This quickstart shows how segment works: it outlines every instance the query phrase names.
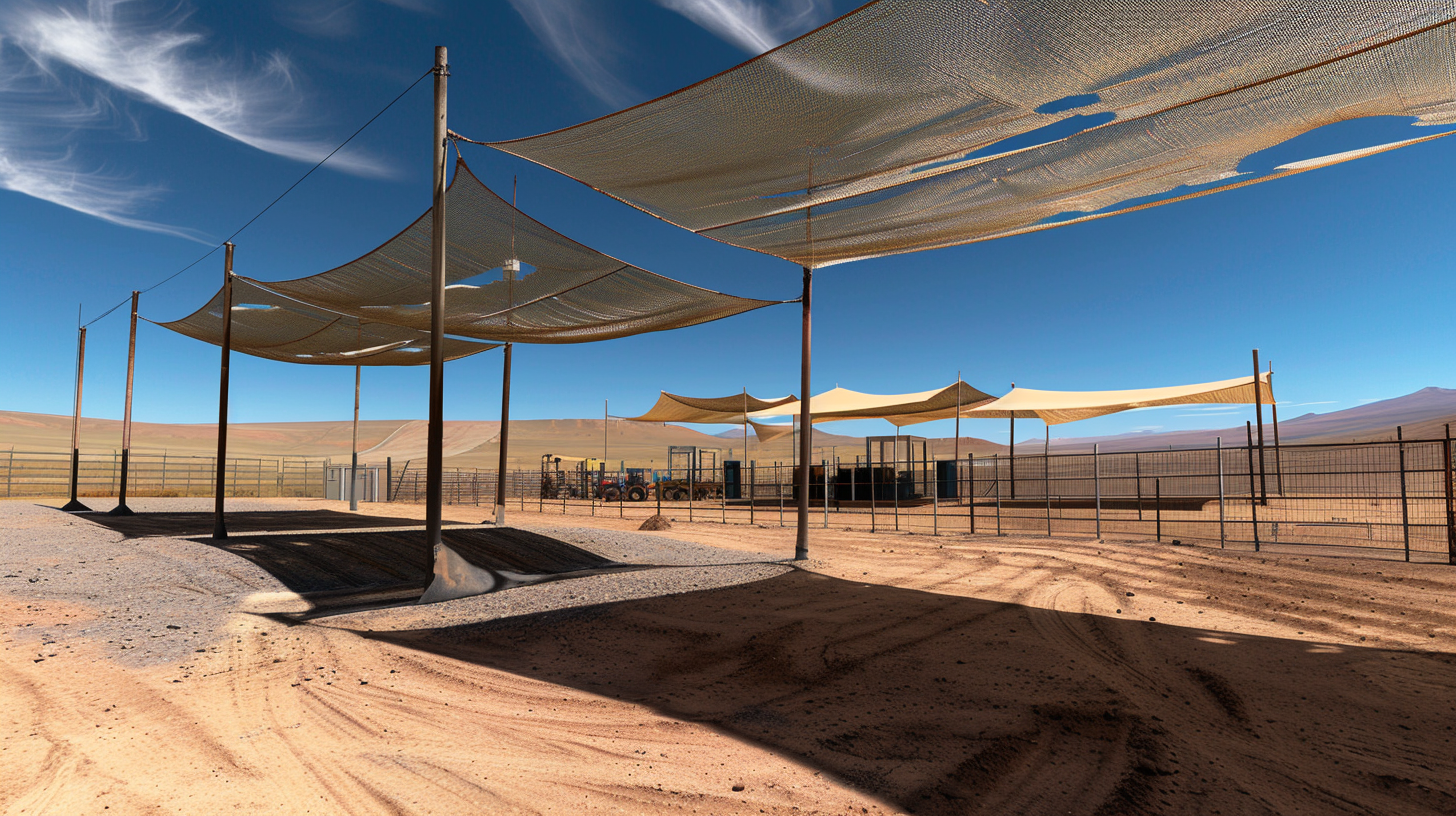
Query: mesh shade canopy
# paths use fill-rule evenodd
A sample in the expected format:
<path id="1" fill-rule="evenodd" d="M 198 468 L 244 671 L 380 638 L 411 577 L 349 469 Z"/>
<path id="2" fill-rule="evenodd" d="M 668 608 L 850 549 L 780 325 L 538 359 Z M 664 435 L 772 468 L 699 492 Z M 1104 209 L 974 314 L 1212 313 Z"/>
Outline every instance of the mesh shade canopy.
<path id="1" fill-rule="evenodd" d="M 1015 388 L 1007 395 L 986 404 L 961 412 L 967 418 L 1038 418 L 1050 426 L 1140 408 L 1190 404 L 1253 404 L 1257 400 L 1263 404 L 1274 404 L 1270 373 L 1259 374 L 1257 392 L 1253 376 L 1200 384 L 1134 390 L 1070 392 Z"/>
<path id="2" fill-rule="evenodd" d="M 710 424 L 742 423 L 749 414 L 767 410 L 790 403 L 797 403 L 796 397 L 789 396 L 773 400 L 764 400 L 744 394 L 715 398 L 693 398 L 661 392 L 658 401 L 648 412 L 640 416 L 626 419 L 630 421 L 653 422 L 676 422 Z"/>
<path id="3" fill-rule="evenodd" d="M 235 274 L 233 288 L 232 327 L 230 341 L 232 350 L 263 358 L 295 363 L 333 365 L 397 366 L 429 364 L 430 333 L 361 319 L 307 305 L 277 294 Z M 177 321 L 156 323 L 175 332 L 216 345 L 222 345 L 223 325 L 223 294 L 220 289 L 203 308 Z M 447 337 L 444 347 L 446 360 L 453 360 L 498 347 L 498 345 Z"/>
<path id="4" fill-rule="evenodd" d="M 822 422 L 861 419 L 884 419 L 898 426 L 910 425 L 934 419 L 955 417 L 957 411 L 989 402 L 993 397 L 961 381 L 944 388 L 908 394 L 888 395 L 867 394 L 837 387 L 829 391 L 812 396 L 811 403 L 814 409 L 812 421 L 816 423 Z M 801 404 L 795 400 L 751 414 L 753 419 L 784 416 L 798 416 Z"/>
<path id="5" fill-rule="evenodd" d="M 696 325 L 779 302 L 729 296 L 657 275 L 572 241 L 515 209 L 478 180 L 461 160 L 446 194 L 447 277 L 445 332 L 462 337 L 529 343 L 581 343 Z M 366 320 L 387 323 L 421 331 L 429 331 L 431 215 L 429 211 L 385 244 L 349 264 L 309 277 L 260 284 L 287 297 Z M 522 261 L 524 276 L 502 281 L 502 263 L 511 259 Z"/>
<path id="6" fill-rule="evenodd" d="M 1456 57 L 1451 30 L 1456 11 L 1451 0 L 1342 0 L 1319 3 L 1290 0 L 1168 3 L 1161 0 L 879 0 L 745 64 L 665 97 L 575 127 L 491 146 L 552 168 L 685 229 L 812 267 L 997 238 L 1124 212 L 1276 178 L 1415 143 L 1422 138 L 1271 169 L 1240 167 L 1250 155 L 1326 124 L 1372 116 L 1411 116 L 1421 125 L 1456 124 Z"/>

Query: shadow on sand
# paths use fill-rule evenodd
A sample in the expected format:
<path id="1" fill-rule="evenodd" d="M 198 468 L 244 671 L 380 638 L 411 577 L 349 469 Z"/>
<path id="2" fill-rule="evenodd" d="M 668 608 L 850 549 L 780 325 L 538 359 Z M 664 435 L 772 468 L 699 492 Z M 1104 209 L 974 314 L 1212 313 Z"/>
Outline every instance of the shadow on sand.
<path id="1" fill-rule="evenodd" d="M 938 814 L 1317 813 L 1456 813 L 1456 755 L 1456 660 L 1445 654 L 1340 647 L 1050 610 L 845 581 L 796 570 L 780 577 L 742 586 L 431 630 L 360 633 L 376 639 L 651 707 L 670 717 L 702 723 L 807 763 L 909 812 Z"/>
<path id="2" fill-rule="evenodd" d="M 274 531 L 341 530 L 401 527 L 423 527 L 423 521 L 409 518 L 372 516 L 328 510 L 305 511 L 260 511 L 226 512 L 227 531 L 233 535 Z M 211 534 L 214 528 L 214 514 L 210 512 L 174 512 L 140 513 L 130 516 L 110 516 L 103 512 L 77 513 L 80 518 L 121 533 L 128 538 L 160 536 L 171 537 L 190 537 Z M 459 523 L 446 521 L 447 525 Z"/>
<path id="3" fill-rule="evenodd" d="M 192 540 L 238 555 L 263 569 L 289 589 L 307 599 L 310 611 L 289 616 L 293 620 L 417 601 L 431 579 L 431 551 L 421 531 L 358 531 L 237 536 L 222 540 L 199 538 Z M 558 540 L 523 530 L 469 527 L 443 530 L 443 541 L 474 566 L 533 577 L 543 581 L 610 570 L 635 569 Z"/>

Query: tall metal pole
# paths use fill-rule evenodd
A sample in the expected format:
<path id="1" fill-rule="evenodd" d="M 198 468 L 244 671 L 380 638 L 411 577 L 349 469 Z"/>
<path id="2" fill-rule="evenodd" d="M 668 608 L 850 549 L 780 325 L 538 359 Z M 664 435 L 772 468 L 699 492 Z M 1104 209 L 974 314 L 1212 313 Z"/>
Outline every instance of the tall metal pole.
<path id="1" fill-rule="evenodd" d="M 353 412 L 353 422 L 351 448 L 351 460 L 349 493 L 350 499 L 350 511 L 358 511 L 358 476 L 357 472 L 358 464 L 358 441 L 361 374 L 361 365 L 355 365 L 355 382 Z"/>
<path id="2" fill-rule="evenodd" d="M 1448 563 L 1456 566 L 1456 487 L 1453 483 L 1452 442 L 1449 422 L 1445 426 L 1445 435 L 1443 441 L 1443 470 L 1446 519 L 1446 530 L 1448 549 Z"/>
<path id="3" fill-rule="evenodd" d="M 234 245 L 228 241 L 225 245 L 225 270 L 223 290 L 223 329 L 220 370 L 218 435 L 215 471 L 214 539 L 226 539 L 228 535 L 225 522 L 224 510 L 226 487 L 226 462 L 230 369 L 231 332 L 233 293 L 233 267 Z"/>
<path id="4" fill-rule="evenodd" d="M 442 547 L 443 465 L 444 311 L 446 257 L 445 166 L 447 151 L 447 84 L 449 73 L 446 47 L 437 46 L 435 50 L 434 85 L 432 241 L 431 264 L 431 326 L 426 481 L 426 538 L 430 551 L 426 568 L 433 573 L 435 552 Z"/>
<path id="5" fill-rule="evenodd" d="M 139 291 L 133 291 L 131 309 L 128 358 L 125 391 L 122 447 L 118 505 L 107 514 L 114 516 L 126 516 L 135 514 L 127 505 L 127 492 L 129 476 L 129 452 L 131 441 L 134 371 L 138 315 Z"/>
<path id="6" fill-rule="evenodd" d="M 960 429 L 960 422 L 962 407 L 961 391 L 962 373 L 959 369 L 957 375 L 957 411 L 955 419 L 955 437 L 953 459 L 956 477 L 954 481 L 956 489 L 956 504 L 960 504 L 959 489 L 959 477 Z"/>
<path id="7" fill-rule="evenodd" d="M 1277 411 L 1277 397 L 1271 404 L 1271 419 L 1273 427 L 1275 468 L 1276 472 L 1276 494 L 1282 496 L 1284 492 L 1282 481 L 1282 459 Z M 1272 392 L 1272 362 L 1268 362 L 1268 369 L 1269 384 Z"/>
<path id="8" fill-rule="evenodd" d="M 495 524 L 502 527 L 505 523 L 506 508 L 507 474 L 509 415 L 512 355 L 513 343 L 506 343 L 503 350 L 503 371 L 501 417 L 501 423 L 499 435 L 498 472 L 495 507 Z"/>
<path id="9" fill-rule="evenodd" d="M 1265 456 L 1264 429 L 1262 416 L 1261 375 L 1258 349 L 1253 349 L 1254 384 L 1257 427 L 1257 436 L 1259 459 L 1260 505 L 1267 506 L 1267 487 L 1265 475 Z"/>
<path id="10" fill-rule="evenodd" d="M 72 451 L 70 473 L 70 500 L 61 510 L 68 512 L 89 512 L 90 508 L 79 501 L 79 425 L 82 403 L 82 390 L 84 375 L 84 360 L 87 328 L 81 325 L 78 331 L 78 342 L 72 436 Z"/>
<path id="11" fill-rule="evenodd" d="M 1010 422 L 1008 442 L 1009 492 L 1009 498 L 1014 500 L 1016 496 L 1014 436 L 1015 420 L 1014 412 L 1010 418 Z M 1013 382 L 1012 386 L 1013 390 L 1015 386 Z"/>
<path id="12" fill-rule="evenodd" d="M 812 269 L 806 265 L 803 270 L 801 362 L 801 384 L 799 458 L 800 464 L 795 559 L 804 560 L 808 558 L 808 528 L 810 475 L 808 465 L 811 454 L 812 422 L 811 399 L 811 321 Z"/>
<path id="13" fill-rule="evenodd" d="M 1260 543 L 1258 525 L 1255 476 L 1253 456 L 1253 438 L 1250 423 L 1246 420 L 1246 440 L 1247 464 L 1250 488 L 1249 495 L 1254 548 L 1255 552 L 1259 552 L 1261 548 Z"/>

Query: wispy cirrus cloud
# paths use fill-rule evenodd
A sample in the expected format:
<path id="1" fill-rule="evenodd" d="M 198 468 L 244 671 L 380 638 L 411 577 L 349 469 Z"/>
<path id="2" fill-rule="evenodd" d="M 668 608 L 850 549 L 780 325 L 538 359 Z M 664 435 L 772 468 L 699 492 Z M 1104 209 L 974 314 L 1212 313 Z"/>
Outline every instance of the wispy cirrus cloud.
<path id="1" fill-rule="evenodd" d="M 205 240 L 197 231 L 137 217 L 137 213 L 152 204 L 164 192 L 157 185 L 139 185 L 126 176 L 80 159 L 75 142 L 78 134 L 103 133 L 122 139 L 140 139 L 141 129 L 135 119 L 103 93 L 68 88 L 0 41 L 0 187 L 122 226 L 199 241 Z"/>
<path id="2" fill-rule="evenodd" d="M 621 49 L 608 24 L 599 14 L 600 6 L 591 0 L 509 0 L 536 36 L 549 49 L 552 59 L 594 96 L 615 108 L 625 107 L 640 100 L 641 93 L 620 78 L 611 66 Z"/>
<path id="3" fill-rule="evenodd" d="M 268 153 L 304 162 L 317 162 L 334 146 L 309 133 L 314 129 L 298 112 L 306 107 L 287 58 L 276 52 L 248 61 L 197 54 L 207 44 L 204 34 L 184 29 L 185 16 L 159 21 L 145 19 L 140 13 L 128 13 L 129 0 L 90 0 L 82 10 L 50 6 L 28 6 L 7 15 L 2 24 L 11 40 L 47 72 L 63 65 L 97 79 L 106 85 L 194 121 L 222 135 Z M 389 174 L 380 163 L 355 154 L 340 153 L 329 162 L 331 167 L 360 175 L 377 176 Z"/>
<path id="4" fill-rule="evenodd" d="M 658 0 L 659 4 L 684 16 L 723 39 L 752 54 L 762 53 L 816 28 L 829 20 L 832 14 L 831 4 L 825 0 L 787 0 L 783 2 L 763 2 L 759 0 Z"/>

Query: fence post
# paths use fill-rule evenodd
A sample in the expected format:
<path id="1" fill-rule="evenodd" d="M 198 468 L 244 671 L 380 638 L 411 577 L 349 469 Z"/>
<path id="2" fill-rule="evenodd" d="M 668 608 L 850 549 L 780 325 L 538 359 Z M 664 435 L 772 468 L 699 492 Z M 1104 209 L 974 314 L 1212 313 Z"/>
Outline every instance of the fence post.
<path id="1" fill-rule="evenodd" d="M 1257 487 L 1254 468 L 1252 428 L 1251 423 L 1246 420 L 1246 446 L 1250 491 L 1250 506 L 1254 548 L 1255 552 L 1260 552 L 1260 547 L 1257 516 Z"/>
<path id="2" fill-rule="evenodd" d="M 1051 513 L 1052 505 L 1050 487 L 1050 466 L 1049 443 L 1048 447 L 1044 454 L 1044 487 L 1046 510 L 1047 532 L 1048 536 L 1052 537 L 1052 518 Z"/>
<path id="3" fill-rule="evenodd" d="M 969 523 L 969 533 L 975 535 L 975 500 L 974 457 L 974 453 L 968 453 L 968 457 L 967 480 L 968 484 L 967 491 Z"/>
<path id="4" fill-rule="evenodd" d="M 695 497 L 695 481 L 697 461 L 697 454 L 695 450 L 688 469 L 689 484 L 688 507 L 688 519 L 691 523 L 693 519 L 693 504 Z"/>
<path id="5" fill-rule="evenodd" d="M 1446 423 L 1443 444 L 1443 458 L 1444 488 L 1446 512 L 1446 527 L 1448 547 L 1448 563 L 1456 566 L 1456 489 L 1453 489 L 1453 472 L 1450 425 Z"/>
<path id="6" fill-rule="evenodd" d="M 868 453 L 868 442 L 867 447 L 866 461 L 869 478 L 869 495 L 871 522 L 871 533 L 877 532 L 876 525 L 876 509 L 875 472 L 874 467 L 870 462 L 870 457 Z"/>
<path id="7" fill-rule="evenodd" d="M 779 525 L 782 529 L 784 525 L 783 512 L 784 508 L 783 497 L 782 481 L 780 469 L 780 463 L 774 462 L 774 477 L 779 503 L 778 511 L 779 519 Z"/>
<path id="8" fill-rule="evenodd" d="M 1002 535 L 1002 520 L 1001 497 L 1001 481 L 999 478 L 999 462 L 997 462 L 996 497 L 995 496 L 996 519 L 996 536 Z"/>
<path id="9" fill-rule="evenodd" d="M 1155 479 L 1155 506 L 1156 528 L 1156 540 L 1161 542 L 1161 479 Z"/>
<path id="10" fill-rule="evenodd" d="M 1403 430 L 1401 426 L 1397 426 L 1397 439 L 1399 478 L 1404 554 L 1404 561 L 1410 562 L 1410 533 L 1406 471 L 1406 461 L 1403 440 Z"/>
<path id="11" fill-rule="evenodd" d="M 823 481 L 824 485 L 824 521 L 823 526 L 826 530 L 829 525 L 829 466 L 827 460 L 821 460 L 824 477 Z"/>
<path id="12" fill-rule="evenodd" d="M 1140 461 L 1140 453 L 1134 451 L 1136 493 L 1137 505 L 1138 521 L 1143 521 L 1143 507 L 1142 503 L 1143 499 L 1141 488 Z"/>
<path id="13" fill-rule="evenodd" d="M 8 457 L 6 473 L 6 495 L 8 499 L 12 494 L 13 469 L 14 451 L 14 447 L 11 446 Z"/>
<path id="14" fill-rule="evenodd" d="M 1094 443 L 1093 457 L 1094 461 L 1095 522 L 1096 538 L 1101 539 L 1101 507 L 1100 476 L 1100 460 L 1099 443 Z"/>
<path id="15" fill-rule="evenodd" d="M 1219 497 L 1219 532 L 1220 548 L 1224 548 L 1226 544 L 1225 523 L 1225 490 L 1224 467 L 1222 455 L 1221 437 L 1216 437 L 1216 447 Z"/>
<path id="16" fill-rule="evenodd" d="M 939 484 L 938 471 L 928 474 L 932 480 L 931 494 L 933 511 L 933 535 L 938 536 L 938 507 L 939 501 L 938 490 Z"/>

